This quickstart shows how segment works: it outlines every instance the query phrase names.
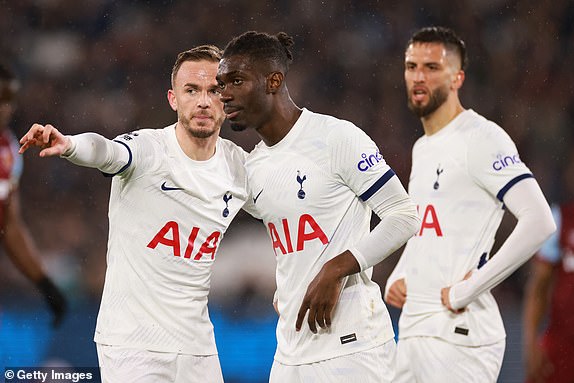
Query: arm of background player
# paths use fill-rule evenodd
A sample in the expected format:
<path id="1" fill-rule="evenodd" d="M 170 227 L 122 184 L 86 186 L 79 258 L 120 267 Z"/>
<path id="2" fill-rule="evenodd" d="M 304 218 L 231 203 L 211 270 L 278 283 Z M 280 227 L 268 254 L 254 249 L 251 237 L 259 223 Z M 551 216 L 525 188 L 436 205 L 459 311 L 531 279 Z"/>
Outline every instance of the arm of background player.
<path id="1" fill-rule="evenodd" d="M 406 302 L 407 290 L 406 282 L 405 277 L 406 274 L 404 269 L 405 263 L 402 256 L 401 256 L 394 269 L 388 278 L 385 287 L 384 294 L 384 298 L 387 303 L 393 306 L 398 308 L 402 308 Z"/>
<path id="2" fill-rule="evenodd" d="M 41 157 L 52 156 L 60 156 L 75 164 L 82 166 L 96 168 L 105 173 L 114 174 L 121 170 L 130 161 L 130 152 L 121 144 L 108 139 L 96 133 L 84 133 L 72 136 L 66 136 L 59 132 L 56 128 L 49 124 L 44 126 L 39 124 L 34 124 L 30 129 L 20 140 L 21 147 L 19 152 L 23 154 L 29 147 L 34 146 L 42 148 L 39 154 Z"/>
<path id="3" fill-rule="evenodd" d="M 380 262 L 404 244 L 420 228 L 420 221 L 415 206 L 397 177 L 393 176 L 387 183 L 367 200 L 367 205 L 382 219 L 379 223 L 371 232 L 361 239 L 361 243 L 335 257 L 324 264 L 321 270 L 309 285 L 298 314 L 295 328 L 299 331 L 307 311 L 309 311 L 308 322 L 311 332 L 316 333 L 316 323 L 322 328 L 330 327 L 332 311 L 336 304 L 342 287 L 343 278 L 369 268 Z"/>
<path id="4" fill-rule="evenodd" d="M 548 307 L 551 282 L 552 282 L 554 265 L 543 260 L 534 259 L 531 268 L 531 273 L 526 288 L 524 299 L 523 326 L 524 354 L 527 378 L 537 382 L 540 379 L 545 380 L 551 371 L 551 366 L 547 357 L 538 342 L 538 333 L 543 320 L 546 315 Z"/>
<path id="5" fill-rule="evenodd" d="M 446 306 L 451 310 L 456 311 L 465 307 L 482 293 L 495 287 L 531 257 L 550 236 L 556 229 L 550 208 L 538 184 L 533 177 L 517 182 L 505 195 L 504 202 L 508 209 L 517 219 L 517 225 L 496 254 L 480 269 L 474 271 L 469 279 L 457 283 L 449 288 L 445 288 L 448 299 Z"/>
<path id="6" fill-rule="evenodd" d="M 11 192 L 6 208 L 6 220 L 4 229 L 3 244 L 7 254 L 12 262 L 22 273 L 26 277 L 35 284 L 42 294 L 53 314 L 53 324 L 56 328 L 61 322 L 67 309 L 67 303 L 65 297 L 47 275 L 42 266 L 38 256 L 39 252 L 21 216 L 20 205 L 18 190 L 16 189 Z"/>

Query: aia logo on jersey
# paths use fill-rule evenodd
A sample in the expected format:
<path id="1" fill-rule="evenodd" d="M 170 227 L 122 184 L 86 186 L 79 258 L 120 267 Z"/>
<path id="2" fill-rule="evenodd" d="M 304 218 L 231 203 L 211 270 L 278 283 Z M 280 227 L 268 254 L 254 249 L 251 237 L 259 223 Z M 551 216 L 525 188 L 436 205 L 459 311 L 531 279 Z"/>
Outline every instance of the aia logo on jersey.
<path id="1" fill-rule="evenodd" d="M 442 237 L 443 235 L 442 229 L 440 224 L 438 215 L 434 205 L 431 204 L 424 207 L 424 211 L 422 216 L 420 229 L 416 236 L 433 235 L 438 237 Z M 421 212 L 418 205 L 417 206 L 417 211 Z"/>
<path id="2" fill-rule="evenodd" d="M 365 153 L 361 153 L 362 160 L 358 162 L 357 167 L 359 171 L 363 172 L 378 164 L 383 158 L 378 149 L 377 149 L 374 154 L 369 155 Z"/>
<path id="3" fill-rule="evenodd" d="M 492 163 L 492 167 L 495 171 L 499 171 L 509 166 L 515 165 L 516 164 L 521 163 L 521 161 L 518 153 L 516 153 L 512 155 L 507 155 L 505 156 L 501 154 L 497 155 L 497 159 Z"/>
<path id="4" fill-rule="evenodd" d="M 319 225 L 311 215 L 307 214 L 303 214 L 299 218 L 297 223 L 291 223 L 285 218 L 283 218 L 280 225 L 280 230 L 276 227 L 274 223 L 268 223 L 268 229 L 274 251 L 277 256 L 278 249 L 283 255 L 297 251 L 303 251 L 307 242 L 319 240 L 324 246 L 329 242 L 327 237 Z M 296 230 L 292 236 L 291 229 L 296 226 Z M 294 243 L 296 247 L 294 251 Z"/>
<path id="5" fill-rule="evenodd" d="M 183 258 L 188 259 L 193 258 L 195 260 L 199 260 L 205 256 L 209 256 L 213 261 L 221 234 L 218 230 L 211 233 L 199 247 L 194 255 L 196 240 L 200 231 L 199 227 L 193 227 L 187 239 Z M 169 221 L 162 227 L 147 245 L 148 248 L 155 249 L 159 244 L 171 248 L 171 253 L 177 257 L 181 257 L 180 229 L 178 223 L 174 221 Z"/>

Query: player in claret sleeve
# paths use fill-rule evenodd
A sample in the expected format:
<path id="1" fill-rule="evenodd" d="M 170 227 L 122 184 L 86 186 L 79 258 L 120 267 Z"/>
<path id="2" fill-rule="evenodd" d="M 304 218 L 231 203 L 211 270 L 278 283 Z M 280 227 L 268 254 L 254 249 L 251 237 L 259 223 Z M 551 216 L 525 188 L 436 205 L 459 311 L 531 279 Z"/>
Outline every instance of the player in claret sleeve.
<path id="1" fill-rule="evenodd" d="M 40 252 L 22 216 L 20 205 L 19 183 L 23 168 L 22 158 L 18 154 L 18 141 L 9 126 L 16 107 L 20 86 L 20 82 L 13 71 L 8 65 L 1 63 L 0 68 L 0 205 L 0 241 L 3 249 L 12 262 L 21 272 L 24 276 L 34 283 L 44 298 L 53 314 L 53 326 L 57 327 L 61 324 L 67 310 L 67 300 L 60 290 L 45 271 L 39 256 Z"/>
<path id="2" fill-rule="evenodd" d="M 457 94 L 465 79 L 466 45 L 452 30 L 441 27 L 429 27 L 417 31 L 408 42 L 405 54 L 405 77 L 409 109 L 421 119 L 425 134 L 413 146 L 409 193 L 418 207 L 423 221 L 417 235 L 410 239 L 386 285 L 385 298 L 387 302 L 403 309 L 399 321 L 399 338 L 397 350 L 397 382 L 496 382 L 501 367 L 505 346 L 505 333 L 498 307 L 490 291 L 530 258 L 555 229 L 549 206 L 533 175 L 519 156 L 516 146 L 502 128 L 470 109 L 463 108 Z M 519 220 L 514 229 L 495 255 L 491 255 L 494 237 L 506 208 Z"/>
<path id="3" fill-rule="evenodd" d="M 21 139 L 21 152 L 32 146 L 41 147 L 40 156 L 60 156 L 78 165 L 96 168 L 113 178 L 109 206 L 109 236 L 106 278 L 95 334 L 99 361 L 104 382 L 208 382 L 221 383 L 223 379 L 207 305 L 211 271 L 219 243 L 231 221 L 247 200 L 246 175 L 243 164 L 247 153 L 231 142 L 219 137 L 220 128 L 225 118 L 218 85 L 215 78 L 221 52 L 216 46 L 200 46 L 179 54 L 172 71 L 172 88 L 167 93 L 170 106 L 177 114 L 177 122 L 162 129 L 144 129 L 121 135 L 111 141 L 93 132 L 66 137 L 53 126 L 35 124 Z"/>
<path id="4" fill-rule="evenodd" d="M 531 269 L 524 298 L 523 329 L 523 353 L 525 361 L 526 383 L 567 383 L 574 382 L 574 315 L 574 146 L 563 171 L 562 184 L 563 190 L 561 203 L 553 205 L 552 209 L 558 229 L 543 245 L 531 262 Z M 548 318 L 546 325 L 541 326 Z"/>
<path id="5" fill-rule="evenodd" d="M 374 142 L 360 129 L 350 122 L 299 108 L 290 97 L 286 82 L 289 65 L 292 60 L 291 47 L 293 40 L 285 32 L 274 35 L 252 31 L 234 38 L 225 48 L 217 76 L 227 117 L 234 130 L 255 129 L 262 139 L 246 160 L 249 186 L 257 216 L 263 220 L 270 237 L 277 262 L 276 279 L 277 287 L 275 304 L 279 314 L 276 336 L 278 344 L 270 378 L 271 383 L 322 382 L 326 383 L 371 382 L 393 382 L 395 346 L 393 328 L 378 285 L 371 280 L 372 268 L 404 243 L 419 227 L 416 209 L 396 175 L 386 162 Z M 373 210 L 382 220 L 370 233 L 370 220 Z"/>

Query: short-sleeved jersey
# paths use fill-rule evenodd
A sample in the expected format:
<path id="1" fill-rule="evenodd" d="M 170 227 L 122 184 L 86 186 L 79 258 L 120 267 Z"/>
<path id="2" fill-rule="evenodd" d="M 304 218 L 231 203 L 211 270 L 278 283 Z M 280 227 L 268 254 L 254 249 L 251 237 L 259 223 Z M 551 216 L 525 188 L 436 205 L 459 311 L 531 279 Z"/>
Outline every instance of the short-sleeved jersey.
<path id="1" fill-rule="evenodd" d="M 207 305 L 211 271 L 218 246 L 229 224 L 247 199 L 246 174 L 243 165 L 246 153 L 232 142 L 218 138 L 215 155 L 207 161 L 194 161 L 187 157 L 177 142 L 174 125 L 161 129 L 145 129 L 119 136 L 114 140 L 125 146 L 130 156 L 129 163 L 113 176 L 109 206 L 109 234 L 105 283 L 94 340 L 102 344 L 141 348 L 154 351 L 201 355 L 211 355 L 217 353 Z"/>
<path id="2" fill-rule="evenodd" d="M 489 258 L 495 235 L 504 214 L 503 196 L 512 186 L 521 180 L 533 176 L 521 160 L 516 147 L 506 132 L 502 128 L 471 110 L 466 110 L 437 133 L 419 138 L 413 147 L 412 166 L 409 183 L 409 194 L 417 206 L 422 223 L 419 232 L 408 241 L 400 262 L 404 263 L 407 298 L 399 322 L 399 339 L 414 336 L 434 336 L 459 345 L 475 346 L 491 344 L 505 338 L 505 332 L 497 304 L 490 292 L 483 293 L 460 314 L 452 314 L 441 303 L 441 289 L 462 280 L 468 272 L 481 267 Z"/>
<path id="3" fill-rule="evenodd" d="M 387 310 L 382 300 L 379 286 L 371 280 L 372 269 L 348 276 L 333 315 L 331 330 L 318 329 L 318 334 L 312 334 L 305 320 L 299 333 L 295 329 L 297 314 L 308 286 L 326 262 L 360 241 L 369 232 L 371 212 L 365 201 L 385 184 L 394 174 L 384 160 L 374 142 L 361 130 L 352 123 L 303 109 L 302 114 L 287 135 L 278 143 L 270 147 L 261 142 L 253 149 L 246 162 L 249 185 L 255 208 L 262 219 L 270 237 L 277 263 L 276 276 L 278 309 L 280 313 L 276 332 L 278 344 L 275 359 L 284 364 L 294 365 L 315 362 L 371 348 L 392 339 L 394 335 Z"/>
<path id="4" fill-rule="evenodd" d="M 0 132 L 0 227 L 4 227 L 5 219 L 5 206 L 9 199 L 10 194 L 19 181 L 22 171 L 23 163 L 22 156 L 18 155 L 18 150 L 19 146 L 17 141 L 13 134 L 8 130 L 4 130 Z"/>
<path id="5" fill-rule="evenodd" d="M 558 206 L 553 206 L 553 213 L 558 229 L 553 235 L 542 247 L 537 255 L 537 259 L 553 264 L 555 269 L 555 276 L 552 291 L 552 295 L 548 327 L 545 333 L 557 340 L 562 340 L 570 342 L 574 342 L 574 203 L 569 203 Z"/>

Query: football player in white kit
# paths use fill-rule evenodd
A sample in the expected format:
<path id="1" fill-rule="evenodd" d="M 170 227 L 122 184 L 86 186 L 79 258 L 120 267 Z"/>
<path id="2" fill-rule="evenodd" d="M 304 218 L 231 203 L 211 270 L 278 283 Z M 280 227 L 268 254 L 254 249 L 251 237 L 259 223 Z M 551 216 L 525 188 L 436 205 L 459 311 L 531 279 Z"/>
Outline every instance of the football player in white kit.
<path id="1" fill-rule="evenodd" d="M 425 134 L 417 140 L 412 151 L 412 166 L 408 190 L 418 207 L 422 223 L 418 233 L 409 240 L 397 265 L 387 281 L 385 293 L 386 302 L 403 309 L 399 321 L 399 338 L 397 350 L 397 382 L 496 382 L 502 363 L 505 346 L 505 332 L 498 307 L 490 291 L 532 256 L 555 229 L 550 208 L 536 180 L 520 157 L 514 143 L 502 128 L 473 111 L 462 107 L 458 94 L 465 78 L 466 50 L 464 43 L 452 30 L 441 27 L 430 27 L 417 31 L 407 44 L 405 56 L 405 77 L 409 107 L 421 120 Z M 505 210 L 509 210 L 518 220 L 514 229 L 495 255 L 491 254 L 494 238 Z"/>
<path id="2" fill-rule="evenodd" d="M 167 95 L 170 106 L 177 114 L 178 122 L 162 129 L 144 129 L 121 135 L 111 141 L 93 132 L 65 137 L 54 126 L 34 124 L 21 140 L 21 153 L 31 146 L 41 147 L 40 156 L 60 156 L 78 165 L 96 168 L 113 177 L 109 206 L 109 236 L 105 284 L 95 334 L 103 382 L 210 382 L 219 383 L 223 380 L 207 304 L 211 270 L 220 241 L 230 223 L 247 199 L 246 174 L 243 165 L 247 153 L 231 142 L 219 137 L 220 128 L 225 118 L 218 85 L 215 79 L 221 52 L 217 47 L 205 45 L 180 53 L 172 70 L 172 86 Z"/>
<path id="3" fill-rule="evenodd" d="M 217 77 L 220 84 L 225 111 L 233 129 L 254 128 L 262 139 L 246 160 L 249 187 L 256 212 L 263 221 L 269 234 L 277 262 L 276 277 L 276 306 L 279 316 L 276 335 L 278 344 L 270 377 L 272 383 L 322 382 L 326 383 L 369 382 L 392 382 L 394 375 L 395 342 L 391 322 L 378 285 L 371 280 L 372 267 L 402 245 L 420 226 L 415 207 L 393 170 L 387 165 L 374 142 L 359 128 L 347 121 L 301 109 L 291 100 L 285 80 L 292 57 L 290 50 L 293 39 L 284 33 L 273 35 L 252 31 L 234 38 L 225 48 Z M 372 210 L 382 219 L 371 233 L 369 226 Z"/>

